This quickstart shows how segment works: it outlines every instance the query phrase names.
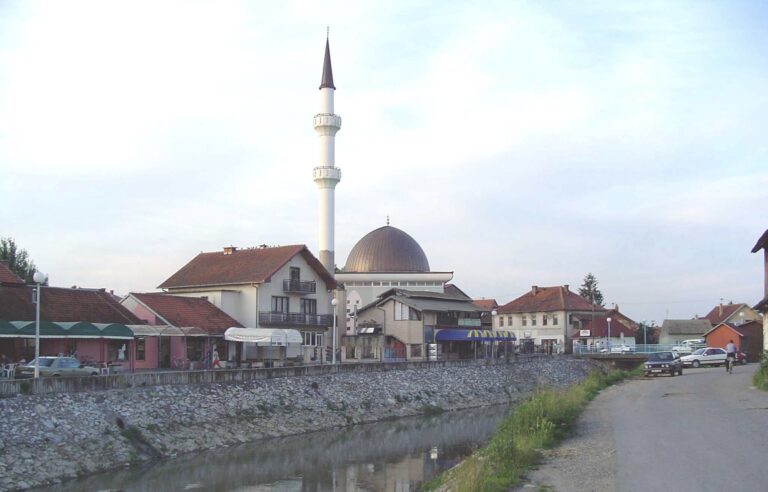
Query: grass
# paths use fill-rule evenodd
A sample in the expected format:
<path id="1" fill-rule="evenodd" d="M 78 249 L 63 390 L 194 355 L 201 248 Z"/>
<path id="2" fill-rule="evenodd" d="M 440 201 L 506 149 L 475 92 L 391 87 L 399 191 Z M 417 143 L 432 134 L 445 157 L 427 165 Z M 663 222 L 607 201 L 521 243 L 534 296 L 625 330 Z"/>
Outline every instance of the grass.
<path id="1" fill-rule="evenodd" d="M 635 374 L 625 371 L 613 371 L 606 373 L 595 371 L 583 381 L 566 389 L 544 389 L 537 392 L 529 399 L 515 408 L 502 423 L 494 436 L 487 445 L 457 466 L 424 485 L 426 490 L 447 489 L 458 492 L 469 491 L 504 491 L 517 484 L 523 474 L 541 460 L 542 450 L 553 447 L 568 434 L 576 420 L 588 403 L 604 388 Z"/>
<path id="2" fill-rule="evenodd" d="M 764 352 L 761 358 L 760 367 L 755 373 L 753 377 L 753 384 L 758 388 L 763 390 L 768 391 L 768 352 Z"/>

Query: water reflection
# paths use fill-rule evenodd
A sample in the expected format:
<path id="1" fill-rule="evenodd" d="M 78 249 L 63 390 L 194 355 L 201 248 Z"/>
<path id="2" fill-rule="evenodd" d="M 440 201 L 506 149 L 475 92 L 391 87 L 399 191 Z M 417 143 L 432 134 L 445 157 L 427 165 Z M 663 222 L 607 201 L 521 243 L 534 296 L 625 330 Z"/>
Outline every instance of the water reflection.
<path id="1" fill-rule="evenodd" d="M 165 461 L 150 467 L 130 468 L 65 483 L 45 490 L 66 491 L 103 491 L 110 490 L 167 492 L 181 490 L 217 491 L 403 491 L 416 490 L 420 484 L 452 465 L 488 440 L 508 409 L 507 405 L 445 413 L 437 416 L 408 418 L 283 438 L 266 440 L 223 450 L 209 451 Z"/>

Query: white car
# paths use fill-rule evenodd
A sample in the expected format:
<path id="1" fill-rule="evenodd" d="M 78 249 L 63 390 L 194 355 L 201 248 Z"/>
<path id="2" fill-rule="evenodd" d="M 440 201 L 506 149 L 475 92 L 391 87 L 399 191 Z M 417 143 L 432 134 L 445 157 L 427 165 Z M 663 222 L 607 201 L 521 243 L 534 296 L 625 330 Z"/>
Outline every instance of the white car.
<path id="1" fill-rule="evenodd" d="M 692 354 L 681 357 L 684 365 L 689 365 L 695 368 L 705 364 L 710 365 L 720 365 L 725 363 L 727 352 L 721 348 L 706 347 L 695 350 Z"/>
<path id="2" fill-rule="evenodd" d="M 680 343 L 672 348 L 672 350 L 677 352 L 682 355 L 692 354 L 692 352 L 698 349 L 702 348 L 706 348 L 706 344 L 705 340 L 701 339 L 688 339 L 690 340 L 685 340 Z"/>

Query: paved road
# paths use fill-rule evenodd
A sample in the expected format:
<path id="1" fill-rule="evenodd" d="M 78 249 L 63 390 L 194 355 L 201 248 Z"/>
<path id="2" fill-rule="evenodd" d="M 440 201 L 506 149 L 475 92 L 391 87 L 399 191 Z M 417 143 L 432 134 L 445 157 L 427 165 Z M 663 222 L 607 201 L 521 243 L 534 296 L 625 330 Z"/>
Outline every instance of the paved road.
<path id="1" fill-rule="evenodd" d="M 733 375 L 728 375 L 723 368 L 686 369 L 683 376 L 671 378 L 667 376 L 629 381 L 602 392 L 589 406 L 577 425 L 574 437 L 564 442 L 563 446 L 549 454 L 547 462 L 529 475 L 529 482 L 519 488 L 546 485 L 559 492 L 574 491 L 620 491 L 624 492 L 668 490 L 689 491 L 768 491 L 768 392 L 750 389 L 752 375 L 758 364 L 735 367 Z"/>

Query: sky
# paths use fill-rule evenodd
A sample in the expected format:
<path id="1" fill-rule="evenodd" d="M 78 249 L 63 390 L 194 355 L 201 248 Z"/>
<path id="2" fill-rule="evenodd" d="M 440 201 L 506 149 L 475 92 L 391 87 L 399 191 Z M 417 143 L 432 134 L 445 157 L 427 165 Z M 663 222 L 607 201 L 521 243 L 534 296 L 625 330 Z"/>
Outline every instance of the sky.
<path id="1" fill-rule="evenodd" d="M 151 291 L 200 252 L 228 246 L 305 244 L 317 255 L 318 193 L 311 174 L 321 155 L 311 119 L 319 109 L 319 86 L 328 25 L 335 83 L 335 109 L 344 122 L 336 138 L 336 164 L 343 176 L 336 190 L 336 262 L 340 267 L 359 238 L 389 221 L 419 241 L 434 271 L 454 271 L 453 282 L 473 298 L 494 298 L 502 305 L 536 286 L 570 285 L 575 292 L 588 272 L 595 274 L 606 302 L 638 321 L 688 318 L 705 314 L 721 300 L 756 304 L 763 296 L 763 255 L 749 252 L 768 225 L 768 50 L 768 4 L 760 1 L 502 1 L 274 2 L 136 1 L 0 1 L 0 236 L 13 238 L 57 286 L 103 287 L 118 294 Z"/>

